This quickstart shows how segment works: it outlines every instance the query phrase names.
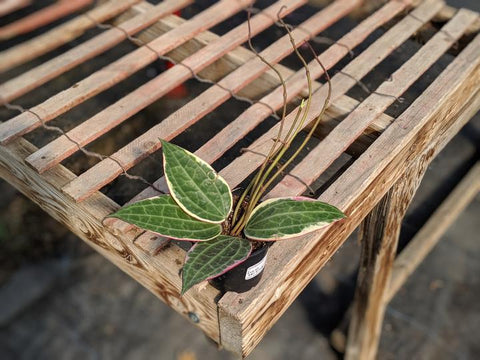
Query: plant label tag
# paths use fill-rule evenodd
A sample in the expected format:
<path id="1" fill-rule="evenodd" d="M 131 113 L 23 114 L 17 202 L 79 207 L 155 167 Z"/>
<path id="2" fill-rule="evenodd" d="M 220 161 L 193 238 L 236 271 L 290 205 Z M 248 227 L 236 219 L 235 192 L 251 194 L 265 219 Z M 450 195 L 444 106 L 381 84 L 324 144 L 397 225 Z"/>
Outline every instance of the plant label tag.
<path id="1" fill-rule="evenodd" d="M 249 267 L 246 272 L 245 280 L 249 280 L 255 277 L 263 271 L 266 261 L 267 256 L 265 256 L 261 261 L 256 264 Z"/>

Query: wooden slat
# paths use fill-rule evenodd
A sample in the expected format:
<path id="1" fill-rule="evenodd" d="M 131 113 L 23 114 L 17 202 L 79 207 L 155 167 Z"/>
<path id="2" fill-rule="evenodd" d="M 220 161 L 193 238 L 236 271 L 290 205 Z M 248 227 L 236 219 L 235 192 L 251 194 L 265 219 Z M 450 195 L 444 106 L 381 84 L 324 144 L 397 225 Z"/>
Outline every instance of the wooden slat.
<path id="1" fill-rule="evenodd" d="M 187 127 L 215 108 L 230 97 L 230 93 L 217 86 L 213 86 L 189 104 L 165 119 L 157 126 L 133 142 L 119 153 L 114 155 L 115 159 L 122 163 L 123 168 L 128 169 L 149 153 L 138 148 L 144 144 L 148 146 L 145 150 L 152 152 L 160 147 L 159 138 L 170 139 L 176 136 Z M 346 14 L 357 4 L 358 0 L 336 1 L 332 6 L 320 12 L 302 24 L 298 31 L 294 31 L 294 36 L 298 45 L 312 34 L 316 34 Z M 121 168 L 111 160 L 105 163 L 113 169 L 93 169 L 63 190 L 79 201 L 112 180 L 121 173 Z M 261 60 L 255 57 L 220 81 L 219 85 L 235 92 L 257 78 L 260 74 L 269 69 Z M 173 74 L 175 81 L 168 88 L 161 84 L 168 84 L 168 72 L 161 75 L 147 84 L 149 93 L 163 95 L 191 75 L 189 70 L 180 65 L 181 77 L 178 72 Z M 51 143 L 56 147 L 47 146 L 35 155 L 36 164 L 45 164 L 53 154 L 57 159 L 64 152 L 78 150 L 65 138 L 60 138 Z M 276 63 L 293 51 L 287 34 L 262 51 L 262 55 L 269 63 Z M 248 34 L 246 22 L 236 33 L 231 33 L 231 39 L 224 38 L 225 44 L 235 45 L 236 39 L 240 43 L 246 40 Z M 201 64 L 202 50 L 183 61 L 196 71 Z M 109 126 L 106 121 L 99 122 L 98 120 L 102 114 L 105 119 L 113 118 L 107 114 L 100 113 L 92 123 L 88 138 L 92 139 L 91 132 L 96 131 L 99 136 L 104 129 L 98 129 L 98 122 Z M 78 127 L 79 131 L 68 134 L 83 145 L 83 140 L 76 135 L 82 132 L 82 127 L 90 124 L 84 123 Z M 121 106 L 124 112 L 127 107 L 126 102 L 118 102 L 115 106 Z M 206 54 L 214 53 L 206 47 Z M 132 92 L 132 98 L 139 98 Z"/>
<path id="2" fill-rule="evenodd" d="M 236 48 L 225 55 L 214 63 L 203 70 L 198 74 L 202 77 L 213 81 L 218 81 L 229 73 L 255 56 L 250 50 L 243 46 Z M 204 31 L 193 38 L 181 46 L 172 50 L 168 55 L 176 62 L 180 62 L 201 48 L 218 39 L 218 35 L 210 31 Z M 250 98 L 256 98 L 279 85 L 278 75 L 270 69 L 238 94 Z M 143 41 L 149 41 L 174 28 L 188 21 L 175 15 L 171 15 L 159 21 L 151 27 L 139 34 L 138 37 Z M 132 7 L 132 11 L 127 12 L 124 16 L 131 16 L 131 13 L 144 12 L 148 12 L 152 5 L 143 1 L 138 5 Z M 294 73 L 294 71 L 278 63 L 277 68 L 285 78 Z"/>
<path id="3" fill-rule="evenodd" d="M 159 18 L 163 17 L 186 6 L 192 2 L 192 0 L 166 0 L 153 8 L 150 12 L 138 15 L 118 25 L 121 30 L 114 28 L 106 31 L 62 54 L 0 85 L 0 93 L 3 100 L 9 102 L 26 93 L 82 63 L 100 54 L 111 48 L 125 39 L 127 34 L 132 35 L 142 30 L 156 22 Z M 18 58 L 25 59 L 24 49 Z M 44 46 L 42 42 L 35 42 L 37 47 Z M 87 18 L 83 17 L 83 21 L 91 21 Z M 137 0 L 124 2 L 129 3 L 137 2 Z M 100 21 L 104 21 L 97 16 L 94 17 Z M 113 3 L 111 1 L 103 6 L 105 6 Z M 2 61 L 0 68 L 5 65 Z M 63 40 L 65 35 L 61 34 Z M 6 56 L 6 53 L 0 56 Z"/>
<path id="4" fill-rule="evenodd" d="M 92 19 L 99 23 L 103 22 L 121 13 L 141 0 L 113 0 L 94 8 L 86 13 L 88 17 L 83 14 L 65 23 L 58 26 L 53 29 L 30 40 L 24 42 L 0 53 L 1 62 L 0 63 L 0 73 L 11 68 L 27 62 L 63 45 L 82 35 L 86 30 L 96 26 Z M 0 92 L 5 99 L 4 92 Z"/>
<path id="5" fill-rule="evenodd" d="M 366 50 L 348 64 L 343 70 L 332 77 L 332 102 L 343 95 L 357 83 L 354 79 L 360 79 L 385 58 L 397 47 L 422 25 L 421 21 L 427 22 L 441 7 L 442 3 L 435 1 L 426 1 L 414 11 L 414 17 L 408 16 L 383 35 Z M 255 153 L 267 154 L 272 144 L 271 140 L 277 136 L 281 124 L 277 124 L 248 147 L 256 152 L 246 152 L 233 161 L 220 172 L 231 187 L 235 187 L 239 184 L 263 162 L 264 157 Z M 305 126 L 313 120 L 322 109 L 327 93 L 327 88 L 323 87 L 314 93 Z M 284 124 L 284 131 L 288 130 L 294 120 L 297 110 L 295 109 L 286 118 Z M 335 145 L 343 147 L 343 143 Z M 242 168 L 241 172 L 236 170 Z"/>
<path id="6" fill-rule="evenodd" d="M 436 21 L 441 22 L 445 22 L 449 20 L 455 15 L 458 10 L 458 9 L 448 5 L 445 5 L 439 12 L 435 17 L 433 20 Z M 480 31 L 480 19 L 479 19 L 471 25 L 466 31 L 466 35 L 474 34 Z"/>
<path id="7" fill-rule="evenodd" d="M 177 65 L 161 74 L 132 92 L 67 133 L 67 136 L 61 136 L 50 143 L 28 158 L 27 162 L 40 172 L 46 171 L 79 149 L 70 139 L 74 139 L 78 144 L 85 145 L 108 131 L 173 89 L 192 76 L 192 71 L 197 72 L 214 62 L 230 50 L 240 45 L 248 39 L 247 23 L 245 22 L 229 32 L 216 41 L 195 53 Z M 285 6 L 284 16 L 305 3 L 305 0 L 283 0 L 276 3 L 268 9 L 251 20 L 251 31 L 254 36 L 273 24 L 276 15 L 281 8 Z M 140 140 L 136 139 L 132 146 L 137 152 Z M 148 140 L 148 144 L 160 142 L 157 137 Z M 102 170 L 102 176 L 109 176 L 113 171 L 106 173 Z M 128 169 L 132 166 L 125 164 L 124 168 Z M 122 157 L 115 158 L 123 163 Z M 120 169 L 117 163 L 114 171 Z M 109 181 L 115 178 L 110 176 Z M 150 94 L 146 98 L 144 94 Z"/>
<path id="8" fill-rule="evenodd" d="M 388 290 L 386 297 L 386 301 L 390 301 L 397 292 L 438 242 L 447 229 L 451 226 L 480 190 L 480 162 L 477 162 L 468 173 L 442 203 L 425 224 L 395 260 Z"/>
<path id="9" fill-rule="evenodd" d="M 269 193 L 267 197 L 274 197 L 283 196 L 287 193 L 301 193 L 306 190 L 305 184 L 311 183 L 366 130 L 371 123 L 379 116 L 399 97 L 452 46 L 478 17 L 478 14 L 468 10 L 462 9 L 436 34 L 418 51 L 393 74 L 390 79 L 383 83 L 345 119 L 324 139 Z M 302 179 L 305 183 L 301 182 L 297 179 Z M 310 166 L 314 163 L 315 167 Z"/>
<path id="10" fill-rule="evenodd" d="M 61 0 L 26 17 L 4 26 L 0 28 L 0 40 L 6 40 L 19 35 L 27 33 L 48 24 L 77 11 L 87 6 L 93 2 L 93 0 Z"/>
<path id="11" fill-rule="evenodd" d="M 147 45 L 141 47 L 87 77 L 71 87 L 50 98 L 41 104 L 30 109 L 37 114 L 46 122 L 50 121 L 61 114 L 123 80 L 140 69 L 158 59 L 158 54 L 164 54 L 179 46 L 200 32 L 213 26 L 239 11 L 253 0 L 237 0 L 233 2 L 229 0 L 221 0 L 183 24 L 154 40 Z M 4 144 L 40 126 L 41 123 L 36 116 L 29 112 L 25 112 L 10 120 L 0 125 L 0 143 Z"/>
<path id="12" fill-rule="evenodd" d="M 237 141 L 242 138 L 254 127 L 271 114 L 271 108 L 261 104 L 255 104 L 226 126 L 221 131 L 194 153 L 207 162 L 212 163 L 216 160 Z M 353 48 L 366 38 L 373 31 L 405 8 L 409 4 L 394 1 L 388 3 L 361 23 L 323 53 L 319 57 L 325 67 L 329 69 Z M 133 154 L 139 157 L 137 153 L 147 152 L 149 142 L 163 137 L 161 130 L 165 121 L 157 125 L 142 136 L 113 155 L 114 159 L 122 159 L 127 154 Z M 288 99 L 289 101 L 302 90 L 306 85 L 303 68 L 286 80 Z M 199 99 L 201 105 L 208 99 L 202 99 L 202 94 L 171 116 L 178 122 L 179 116 L 193 116 L 201 116 L 194 110 L 201 107 L 195 102 Z M 276 109 L 282 106 L 283 94 L 283 87 L 279 87 L 263 98 L 259 101 Z M 91 169 L 97 168 L 97 173 L 111 173 L 119 166 L 112 161 L 102 161 Z M 124 222 L 113 219 L 107 223 L 118 231 L 128 231 L 133 227 Z M 323 71 L 316 61 L 309 63 L 309 67 L 312 78 L 321 76 Z M 148 188 L 133 198 L 132 202 L 156 195 L 152 188 Z M 348 110 L 352 110 L 359 104 L 355 99 L 349 99 Z M 164 179 L 159 179 L 156 186 L 165 189 Z M 292 86 L 292 81 L 303 84 L 302 86 Z M 81 176 L 88 177 L 90 170 Z M 127 166 L 128 162 L 122 161 L 122 165 Z M 390 117 L 386 123 L 392 122 Z M 316 83 L 317 88 L 321 85 Z M 103 163 L 112 165 L 102 165 Z"/>
<path id="13" fill-rule="evenodd" d="M 226 293 L 219 302 L 220 324 L 222 344 L 225 348 L 246 356 L 292 302 L 298 294 L 338 249 L 363 218 L 402 174 L 406 166 L 419 158 L 429 161 L 437 152 L 440 139 L 448 140 L 455 134 L 450 129 L 455 122 L 465 103 L 475 96 L 480 86 L 480 36 L 477 36 L 410 107 L 392 124 L 386 130 L 322 195 L 319 199 L 339 207 L 347 213 L 348 218 L 327 228 L 294 241 L 275 242 L 270 248 L 267 262 L 262 279 L 256 287 L 244 294 Z"/>
<path id="14" fill-rule="evenodd" d="M 401 230 L 402 221 L 428 166 L 429 162 L 416 161 L 414 165 L 409 166 L 401 177 L 384 196 L 363 221 L 360 227 L 359 238 L 361 245 L 360 263 L 357 278 L 355 296 L 352 308 L 352 316 L 349 326 L 345 360 L 355 360 L 360 359 L 375 360 L 385 311 L 387 304 L 384 299 L 387 291 Z"/>
<path id="15" fill-rule="evenodd" d="M 32 0 L 3 0 L 0 4 L 0 16 L 4 16 L 27 6 L 31 4 Z"/>

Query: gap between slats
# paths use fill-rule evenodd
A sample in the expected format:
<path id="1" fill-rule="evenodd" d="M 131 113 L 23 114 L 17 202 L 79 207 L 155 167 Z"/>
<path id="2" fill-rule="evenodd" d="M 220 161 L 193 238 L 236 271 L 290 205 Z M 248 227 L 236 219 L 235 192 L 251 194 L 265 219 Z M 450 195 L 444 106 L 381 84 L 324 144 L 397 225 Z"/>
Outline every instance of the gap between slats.
<path id="1" fill-rule="evenodd" d="M 311 18 L 302 24 L 302 28 L 295 32 L 296 40 L 298 45 L 312 34 L 316 34 L 343 16 L 357 4 L 359 0 L 348 0 L 337 2 Z M 221 38 L 183 61 L 190 68 L 197 72 L 212 62 L 213 58 L 207 62 L 203 60 L 203 52 L 212 56 L 216 53 L 209 48 L 224 42 L 226 46 L 217 47 L 222 51 L 217 53 L 216 59 L 248 39 L 247 23 L 244 23 Z M 255 57 L 228 75 L 219 82 L 220 86 L 235 92 L 254 80 L 270 68 L 259 59 Z M 85 144 L 84 138 L 90 140 L 105 132 L 102 128 L 98 129 L 98 124 L 102 123 L 108 131 L 108 123 L 99 119 L 112 119 L 116 108 L 121 108 L 128 116 L 129 103 L 123 99 L 112 106 L 68 133 L 81 144 Z M 181 65 L 177 65 L 137 90 L 148 92 L 155 100 L 191 76 L 190 70 Z M 89 184 L 82 183 L 82 179 L 90 179 L 90 183 L 98 179 L 87 173 L 80 181 L 64 188 L 65 192 L 79 201 L 113 179 L 117 174 L 113 172 L 121 168 L 117 165 L 112 171 L 104 172 L 94 172 L 101 175 L 100 183 L 93 187 Z M 181 132 L 186 126 L 180 122 L 176 115 L 180 114 L 180 118 L 189 113 L 190 107 L 184 112 L 185 107 L 161 122 L 160 128 L 167 130 L 162 134 L 157 134 L 146 142 L 150 147 L 159 148 L 158 136 L 169 139 Z M 194 122 L 211 110 L 209 104 L 213 102 L 216 106 L 229 98 L 230 93 L 216 86 L 212 86 L 206 93 L 206 97 L 200 97 L 194 100 L 196 104 L 194 112 L 200 111 L 199 116 L 194 118 Z M 36 159 L 45 160 L 40 158 L 53 154 L 57 160 L 52 165 L 63 159 L 62 152 L 66 155 L 78 149 L 65 137 L 56 140 L 42 149 L 35 155 Z M 294 51 L 287 35 L 271 45 L 262 52 L 262 56 L 271 63 L 275 63 Z M 135 110 L 139 108 L 137 104 L 148 105 L 145 100 L 138 97 L 135 91 L 128 95 L 124 99 L 137 99 L 133 104 Z M 269 18 L 271 23 L 275 18 L 277 10 L 271 10 Z M 134 149 L 138 149 L 138 139 L 133 143 Z M 125 164 L 121 163 L 127 168 L 131 168 L 132 162 Z M 74 190 L 75 184 L 79 184 L 79 192 Z M 128 117 L 122 114 L 120 119 L 124 120 Z M 83 131 L 90 126 L 90 131 Z M 252 18 L 251 26 L 255 25 Z M 83 134 L 88 135 L 82 138 Z M 32 164 L 31 159 L 27 160 Z"/>
<path id="2" fill-rule="evenodd" d="M 188 21 L 148 43 L 148 47 L 142 46 L 109 65 L 85 78 L 73 86 L 61 92 L 29 110 L 33 112 L 25 112 L 11 119 L 0 125 L 0 143 L 5 144 L 43 125 L 33 113 L 41 117 L 44 123 L 48 122 L 79 104 L 120 82 L 135 72 L 158 59 L 158 55 L 162 55 L 181 45 L 199 33 L 219 23 L 240 10 L 252 2 L 252 0 L 222 0 L 197 15 Z"/>
<path id="3" fill-rule="evenodd" d="M 140 14 L 118 25 L 119 29 L 113 28 L 104 32 L 66 52 L 0 85 L 0 93 L 3 100 L 9 102 L 30 91 L 82 63 L 106 51 L 126 39 L 127 35 L 132 35 L 146 28 L 154 23 L 161 18 L 178 10 L 190 4 L 193 0 L 166 0 L 152 8 L 148 13 Z M 27 61 L 24 57 L 27 50 L 32 54 L 39 55 L 35 49 L 30 49 L 30 44 L 25 43 L 19 46 L 25 46 L 25 49 L 18 49 L 20 58 Z M 103 18 L 97 15 L 88 14 L 99 22 L 106 20 L 105 15 Z M 52 42 L 52 34 L 47 33 L 47 41 Z M 4 56 L 7 61 L 8 53 L 12 49 L 0 55 L 0 57 Z M 35 42 L 32 46 L 36 44 L 42 44 L 41 39 L 35 38 L 41 42 Z M 84 17 L 91 25 L 92 21 Z M 137 0 L 126 2 L 129 3 L 137 2 Z M 0 68 L 5 65 L 2 61 Z M 46 45 L 41 45 L 42 49 Z M 111 13 L 112 17 L 116 15 Z M 15 57 L 12 53 L 10 56 Z M 62 39 L 66 36 L 62 35 Z"/>

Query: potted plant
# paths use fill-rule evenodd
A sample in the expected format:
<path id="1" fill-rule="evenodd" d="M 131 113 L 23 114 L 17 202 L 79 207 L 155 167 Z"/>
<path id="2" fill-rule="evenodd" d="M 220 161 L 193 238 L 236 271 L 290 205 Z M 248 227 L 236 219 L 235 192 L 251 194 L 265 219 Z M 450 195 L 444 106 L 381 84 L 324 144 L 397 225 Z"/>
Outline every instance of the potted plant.
<path id="1" fill-rule="evenodd" d="M 295 51 L 305 68 L 309 92 L 309 97 L 299 105 L 294 121 L 284 136 L 283 127 L 286 111 L 286 95 L 285 97 L 279 133 L 263 163 L 252 180 L 240 196 L 234 197 L 226 181 L 206 162 L 184 149 L 166 141 L 162 141 L 165 177 L 170 193 L 148 199 L 126 206 L 110 216 L 120 219 L 165 237 L 195 243 L 186 254 L 182 275 L 182 294 L 195 285 L 206 280 L 218 279 L 213 283 L 224 290 L 241 292 L 249 289 L 259 281 L 266 259 L 266 253 L 269 243 L 299 236 L 317 230 L 346 216 L 334 206 L 307 197 L 289 197 L 269 199 L 261 202 L 262 197 L 268 188 L 300 152 L 312 135 L 328 105 L 331 87 L 329 78 L 325 69 L 329 92 L 322 109 L 305 139 L 288 159 L 283 159 L 293 140 L 303 127 L 309 110 L 312 93 L 311 80 L 307 64 L 296 48 L 289 29 L 279 18 L 289 35 Z M 279 76 L 286 94 L 285 82 L 279 73 L 258 54 Z"/>

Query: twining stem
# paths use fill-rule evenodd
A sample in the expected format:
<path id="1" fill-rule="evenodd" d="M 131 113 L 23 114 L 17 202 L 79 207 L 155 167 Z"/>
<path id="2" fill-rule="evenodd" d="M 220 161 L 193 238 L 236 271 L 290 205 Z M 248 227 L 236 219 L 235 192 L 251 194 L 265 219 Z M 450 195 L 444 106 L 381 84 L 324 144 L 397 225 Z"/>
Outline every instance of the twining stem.
<path id="1" fill-rule="evenodd" d="M 306 145 L 313 135 L 321 120 L 330 102 L 331 94 L 331 84 L 330 79 L 328 73 L 324 67 L 321 63 L 316 55 L 315 57 L 317 61 L 324 71 L 326 75 L 327 80 L 328 88 L 327 96 L 324 102 L 324 104 L 320 113 L 315 120 L 314 124 L 311 128 L 309 132 L 302 143 L 292 155 L 289 159 L 285 161 L 283 165 L 279 167 L 276 173 L 270 177 L 270 178 L 262 187 L 259 192 L 259 196 L 253 201 L 259 201 L 261 196 L 271 184 L 286 168 L 300 153 Z M 313 48 L 310 48 L 313 52 Z M 299 126 L 300 130 L 302 128 Z"/>
<path id="2" fill-rule="evenodd" d="M 295 138 L 302 129 L 307 117 L 310 107 L 312 95 L 312 82 L 308 65 L 303 57 L 298 50 L 288 25 L 284 23 L 279 15 L 279 21 L 286 30 L 289 36 L 290 41 L 298 58 L 300 59 L 305 70 L 308 88 L 308 97 L 306 101 L 302 100 L 302 104 L 298 108 L 296 116 L 285 137 L 281 142 L 280 138 L 283 131 L 283 127 L 286 114 L 286 84 L 279 72 L 256 52 L 255 52 L 266 64 L 277 72 L 284 90 L 283 114 L 281 119 L 281 123 L 278 135 L 274 140 L 275 141 L 270 150 L 268 155 L 254 178 L 249 184 L 241 196 L 234 213 L 232 235 L 239 235 L 246 223 L 250 215 L 265 192 L 272 183 L 288 166 L 301 152 L 313 135 L 327 109 L 330 102 L 331 94 L 331 81 L 327 70 L 321 62 L 311 45 L 307 41 L 305 42 L 313 54 L 315 59 L 322 69 L 327 81 L 328 87 L 327 95 L 320 113 L 316 118 L 313 125 L 305 138 L 301 144 L 289 158 L 279 167 L 279 163 Z M 250 197 L 246 209 L 238 220 L 239 211 L 244 200 L 250 192 Z M 281 145 L 278 151 L 276 148 L 279 142 Z M 251 40 L 249 35 L 249 44 L 252 49 Z M 274 169 L 278 169 L 271 176 L 270 175 Z M 299 121 L 299 119 L 303 109 L 303 115 Z M 270 167 L 266 167 L 270 162 Z"/>
<path id="3" fill-rule="evenodd" d="M 236 225 L 233 229 L 233 231 L 237 232 L 237 236 L 240 231 L 241 231 L 242 227 L 242 223 L 246 222 L 246 212 L 244 212 L 236 224 Z M 248 185 L 239 200 L 239 203 L 242 204 L 244 200 L 247 193 L 252 189 L 254 183 L 255 177 Z M 297 111 L 296 118 L 295 116 L 294 123 L 298 120 L 299 117 L 302 112 L 303 106 L 300 106 Z M 238 211 L 240 208 L 237 203 L 234 214 L 233 219 L 237 219 L 238 215 Z M 288 138 L 293 128 L 291 126 L 287 134 L 286 138 Z M 262 174 L 259 172 L 257 172 L 256 177 L 258 177 Z"/>
<path id="4" fill-rule="evenodd" d="M 240 208 L 247 195 L 251 189 L 255 189 L 258 185 L 259 180 L 263 171 L 269 162 L 279 141 L 281 132 L 283 131 L 284 120 L 286 116 L 287 96 L 287 91 L 285 82 L 281 73 L 260 54 L 257 52 L 252 43 L 251 34 L 251 11 L 247 11 L 248 37 L 248 44 L 250 49 L 258 58 L 275 72 L 279 78 L 283 89 L 283 99 L 282 114 L 280 122 L 280 127 L 279 134 L 275 142 L 266 158 L 261 167 L 255 176 L 240 197 L 236 205 L 233 216 L 232 220 L 232 224 L 236 223 Z M 282 6 L 277 13 L 277 17 L 281 19 L 280 13 L 284 10 L 285 6 Z"/>
<path id="5" fill-rule="evenodd" d="M 296 136 L 302 128 L 308 114 L 311 102 L 312 92 L 312 88 L 310 72 L 306 62 L 296 47 L 295 41 L 287 25 L 280 19 L 278 19 L 287 32 L 291 43 L 297 56 L 301 61 L 306 73 L 308 88 L 308 98 L 305 105 L 302 101 L 302 104 L 299 108 L 299 113 L 303 106 L 305 107 L 303 114 L 299 123 L 296 117 L 283 141 L 283 145 L 268 169 L 263 176 L 259 186 L 255 190 L 250 200 L 246 213 L 247 220 L 250 213 L 251 213 L 263 194 L 267 186 L 265 186 L 265 180 L 269 184 L 279 175 L 278 170 L 274 175 L 274 176 L 267 181 L 268 177 L 275 168 L 289 147 Z M 280 168 L 285 168 L 285 165 Z"/>

